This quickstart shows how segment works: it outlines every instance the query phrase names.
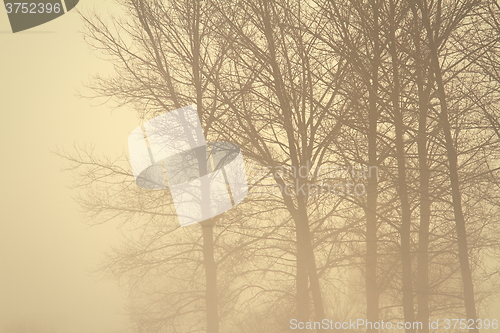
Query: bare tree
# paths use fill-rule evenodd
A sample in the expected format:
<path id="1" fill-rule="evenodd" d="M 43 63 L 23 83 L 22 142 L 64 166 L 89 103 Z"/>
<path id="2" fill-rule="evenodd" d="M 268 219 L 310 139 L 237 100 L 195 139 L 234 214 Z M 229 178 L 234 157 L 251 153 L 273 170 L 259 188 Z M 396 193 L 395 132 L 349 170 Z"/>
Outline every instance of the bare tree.
<path id="1" fill-rule="evenodd" d="M 261 173 L 252 180 L 248 202 L 220 217 L 203 223 L 201 230 L 177 228 L 168 191 L 152 193 L 134 187 L 126 161 L 98 160 L 92 150 L 79 150 L 68 159 L 82 171 L 79 184 L 91 191 L 80 203 L 97 218 L 123 218 L 144 231 L 144 237 L 127 242 L 103 267 L 115 273 L 131 272 L 133 283 L 145 294 L 134 293 L 135 304 L 132 313 L 143 330 L 158 330 L 165 326 L 175 331 L 253 332 L 266 323 L 277 333 L 289 329 L 287 319 L 294 310 L 298 321 L 309 322 L 313 307 L 315 320 L 341 315 L 332 296 L 340 290 L 347 271 L 354 269 L 363 273 L 367 321 L 392 320 L 422 321 L 422 332 L 428 332 L 427 322 L 432 315 L 465 315 L 474 321 L 486 287 L 485 250 L 497 247 L 489 232 L 496 230 L 492 221 L 499 182 L 489 154 L 498 146 L 497 85 L 484 78 L 495 78 L 497 40 L 488 34 L 498 27 L 494 4 L 477 1 L 314 1 L 310 2 L 197 0 L 172 1 L 122 0 L 129 22 L 114 17 L 112 26 L 94 13 L 85 17 L 88 43 L 108 54 L 116 66 L 117 78 L 97 78 L 94 87 L 96 95 L 115 98 L 121 104 L 133 105 L 143 120 L 188 104 L 196 103 L 206 136 L 212 141 L 230 141 L 239 144 L 248 162 L 257 163 L 247 173 Z M 329 192 L 337 180 L 327 171 L 340 164 L 376 167 L 377 173 L 361 180 L 367 195 L 333 194 Z M 205 152 L 199 156 L 199 170 L 206 173 Z M 480 42 L 468 44 L 466 37 L 477 35 Z M 259 191 L 271 188 L 278 190 L 264 195 Z M 475 197 L 485 187 L 487 192 Z"/>

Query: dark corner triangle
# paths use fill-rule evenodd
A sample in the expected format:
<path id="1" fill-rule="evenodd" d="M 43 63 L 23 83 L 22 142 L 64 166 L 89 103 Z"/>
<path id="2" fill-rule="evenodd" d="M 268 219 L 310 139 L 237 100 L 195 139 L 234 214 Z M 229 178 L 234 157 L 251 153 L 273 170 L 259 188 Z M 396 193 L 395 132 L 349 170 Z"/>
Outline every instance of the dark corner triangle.
<path id="1" fill-rule="evenodd" d="M 68 12 L 72 9 L 78 4 L 79 0 L 64 0 L 65 2 L 67 12 Z"/>

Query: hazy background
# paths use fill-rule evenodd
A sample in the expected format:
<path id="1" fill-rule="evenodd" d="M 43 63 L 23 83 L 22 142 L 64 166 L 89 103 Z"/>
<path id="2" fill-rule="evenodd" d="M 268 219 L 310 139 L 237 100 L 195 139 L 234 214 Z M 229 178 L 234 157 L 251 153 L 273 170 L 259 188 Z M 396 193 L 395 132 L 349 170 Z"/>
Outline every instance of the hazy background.
<path id="1" fill-rule="evenodd" d="M 74 11 L 48 23 L 21 33 L 12 34 L 3 5 L 0 7 L 0 107 L 2 129 L 0 133 L 1 178 L 0 197 L 0 332 L 21 322 L 30 323 L 41 328 L 55 328 L 58 332 L 93 333 L 122 331 L 126 326 L 126 319 L 124 315 L 125 291 L 120 290 L 117 283 L 89 273 L 99 262 L 104 252 L 117 242 L 119 232 L 113 224 L 90 228 L 82 223 L 83 217 L 72 197 L 76 192 L 67 188 L 72 183 L 71 174 L 61 172 L 63 161 L 51 152 L 58 147 L 70 150 L 75 142 L 95 143 L 96 149 L 112 156 L 125 151 L 128 132 L 138 125 L 133 113 L 126 110 L 111 111 L 110 105 L 96 107 L 97 103 L 77 97 L 76 93 L 93 73 L 107 73 L 112 68 L 89 51 L 79 32 L 82 24 L 78 14 Z M 113 10 L 111 1 L 82 0 L 78 6 L 81 11 L 92 5 L 105 13 Z"/>
<path id="2" fill-rule="evenodd" d="M 112 66 L 91 53 L 79 33 L 82 23 L 76 10 L 41 26 L 16 34 L 11 33 L 7 16 L 2 6 L 0 10 L 0 109 L 2 118 L 0 136 L 1 175 L 0 198 L 0 333 L 22 323 L 66 333 L 101 333 L 126 332 L 127 319 L 125 315 L 126 289 L 119 289 L 117 281 L 106 280 L 90 272 L 98 265 L 104 252 L 118 242 L 120 234 L 113 223 L 91 228 L 85 226 L 78 206 L 72 199 L 76 192 L 67 188 L 72 182 L 71 174 L 60 172 L 64 161 L 51 152 L 61 148 L 71 151 L 74 143 L 95 143 L 97 153 L 115 156 L 125 151 L 129 132 L 139 124 L 133 112 L 123 109 L 112 111 L 109 105 L 102 105 L 77 97 L 77 92 L 96 73 L 103 75 L 112 71 Z M 95 7 L 106 16 L 118 10 L 112 1 L 81 0 L 77 8 L 85 12 L 88 7 Z M 499 301 L 488 309 L 481 309 L 494 315 L 498 314 Z"/>

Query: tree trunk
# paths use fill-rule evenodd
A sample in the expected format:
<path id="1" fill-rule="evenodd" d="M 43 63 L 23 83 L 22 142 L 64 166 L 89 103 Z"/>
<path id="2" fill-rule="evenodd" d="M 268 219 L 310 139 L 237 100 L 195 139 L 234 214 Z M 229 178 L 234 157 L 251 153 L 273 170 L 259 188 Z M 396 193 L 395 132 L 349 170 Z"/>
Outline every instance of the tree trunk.
<path id="1" fill-rule="evenodd" d="M 431 64 L 433 71 L 438 95 L 440 102 L 440 120 L 445 138 L 445 144 L 449 162 L 450 180 L 452 195 L 453 210 L 454 214 L 458 245 L 458 253 L 464 292 L 464 300 L 467 319 L 477 320 L 475 304 L 472 274 L 469 261 L 468 252 L 467 236 L 461 198 L 458 169 L 458 163 L 457 154 L 451 132 L 446 99 L 446 95 L 439 62 L 438 47 L 435 43 L 427 8 L 423 4 L 422 9 L 422 18 L 426 29 L 431 55 Z M 480 332 L 475 327 L 468 332 Z"/>
<path id="2" fill-rule="evenodd" d="M 312 291 L 316 317 L 324 317 L 324 311 L 321 293 L 310 232 L 307 213 L 307 202 L 302 194 L 296 193 L 297 203 L 298 203 L 296 208 L 291 199 L 284 191 L 284 185 L 281 181 L 277 179 L 277 183 L 281 186 L 284 200 L 288 210 L 291 214 L 296 226 L 297 252 L 297 316 L 303 318 L 309 318 L 309 292 L 307 282 L 308 277 L 311 284 L 311 291 Z M 300 159 L 300 151 L 295 143 L 295 130 L 292 119 L 292 111 L 280 67 L 274 37 L 275 39 L 272 23 L 273 19 L 272 12 L 273 2 L 263 1 L 262 6 L 263 7 L 264 31 L 268 46 L 270 58 L 269 62 L 271 66 L 276 92 L 283 114 L 283 120 L 289 147 L 292 167 L 298 172 L 301 166 Z M 295 177 L 299 188 L 303 181 L 302 177 Z M 305 166 L 309 169 L 309 163 Z"/>
<path id="3" fill-rule="evenodd" d="M 404 124 L 402 111 L 400 107 L 400 91 L 399 64 L 396 45 L 395 26 L 394 18 L 396 17 L 394 1 L 390 1 L 390 49 L 392 64 L 392 76 L 393 80 L 392 103 L 394 117 L 396 154 L 398 171 L 397 174 L 397 192 L 400 200 L 402 213 L 400 230 L 401 244 L 402 276 L 402 293 L 404 318 L 406 322 L 414 322 L 413 294 L 412 281 L 412 269 L 411 265 L 412 261 L 411 252 L 411 210 L 408 195 L 408 189 L 406 181 L 406 162 L 404 136 Z M 415 333 L 415 328 L 408 328 L 404 330 L 408 333 Z"/>
<path id="4" fill-rule="evenodd" d="M 217 266 L 214 257 L 214 227 L 216 218 L 211 218 L 201 223 L 203 236 L 203 249 L 205 273 L 206 285 L 206 292 L 205 296 L 206 304 L 206 315 L 207 333 L 219 333 L 219 327 L 218 303 L 217 280 Z M 197 111 L 201 122 L 203 113 L 203 88 L 201 76 L 201 66 L 200 62 L 201 56 L 200 48 L 201 44 L 200 30 L 201 0 L 193 0 L 193 50 L 193 75 L 196 94 Z M 208 159 L 206 147 L 202 147 L 199 151 L 198 163 L 200 176 L 207 174 L 209 170 L 207 164 Z M 210 184 L 202 184 L 202 202 L 209 202 L 210 198 Z M 202 216 L 209 216 L 211 207 L 204 204 L 202 207 Z M 203 181 L 207 182 L 209 179 L 204 179 Z"/>
<path id="5" fill-rule="evenodd" d="M 211 219 L 208 223 L 202 222 L 203 242 L 203 246 L 204 262 L 206 282 L 206 293 L 205 297 L 206 301 L 207 329 L 207 333 L 219 333 L 219 327 L 218 305 L 217 284 L 217 266 L 214 257 L 214 235 L 213 231 L 215 222 Z"/>
<path id="6" fill-rule="evenodd" d="M 309 320 L 310 314 L 309 300 L 308 279 L 308 274 L 307 259 L 306 255 L 305 246 L 306 241 L 305 236 L 303 232 L 301 232 L 300 224 L 296 222 L 295 224 L 296 226 L 297 251 L 296 262 L 296 313 L 298 321 L 305 322 Z"/>
<path id="7" fill-rule="evenodd" d="M 418 306 L 417 321 L 424 323 L 420 332 L 425 333 L 429 333 L 429 328 L 427 324 L 430 318 L 429 307 L 429 261 L 428 257 L 429 243 L 429 235 L 431 211 L 431 203 L 429 191 L 430 175 L 427 152 L 427 122 L 430 85 L 424 90 L 425 83 L 424 78 L 428 68 L 422 61 L 424 58 L 421 53 L 420 40 L 420 28 L 416 6 L 412 3 L 412 9 L 414 20 L 414 34 L 416 73 L 416 77 L 418 92 L 419 119 L 417 145 L 418 147 L 419 183 L 420 203 L 419 208 L 420 212 L 417 269 L 417 286 Z"/>
<path id="8" fill-rule="evenodd" d="M 313 246 L 312 245 L 312 239 L 307 212 L 307 198 L 299 194 L 298 199 L 298 210 L 299 220 L 296 222 L 298 226 L 298 231 L 303 235 L 304 247 L 303 249 L 306 260 L 309 280 L 314 307 L 316 321 L 320 321 L 325 318 L 324 308 L 319 280 Z"/>
<path id="9" fill-rule="evenodd" d="M 377 322 L 379 318 L 379 293 L 377 279 L 377 236 L 378 224 L 377 220 L 378 178 L 371 176 L 368 178 L 367 191 L 367 206 L 365 211 L 366 217 L 366 273 L 365 280 L 367 303 L 367 320 L 371 322 Z M 369 98 L 368 133 L 367 137 L 368 141 L 368 159 L 369 167 L 378 166 L 377 155 L 377 133 L 378 113 L 377 104 L 378 82 L 378 72 L 380 59 L 379 42 L 378 11 L 378 0 L 374 5 L 373 12 L 374 32 L 373 30 L 374 53 L 374 57 L 372 65 L 371 84 L 369 88 Z M 377 329 L 372 328 L 367 330 L 367 333 L 376 333 Z"/>
<path id="10" fill-rule="evenodd" d="M 274 169 L 272 173 L 274 179 L 280 188 L 284 203 L 291 215 L 295 225 L 296 247 L 296 319 L 301 322 L 305 322 L 309 320 L 310 314 L 308 280 L 308 269 L 306 251 L 306 234 L 300 230 L 304 229 L 301 227 L 299 214 L 290 195 L 285 190 L 286 185 L 282 178 L 277 173 Z"/>

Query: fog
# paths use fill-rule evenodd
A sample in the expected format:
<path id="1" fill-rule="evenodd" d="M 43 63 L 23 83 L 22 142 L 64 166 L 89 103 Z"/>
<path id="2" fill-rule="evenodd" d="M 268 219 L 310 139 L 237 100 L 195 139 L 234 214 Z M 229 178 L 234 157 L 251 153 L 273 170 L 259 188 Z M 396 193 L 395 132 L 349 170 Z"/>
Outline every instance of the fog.
<path id="1" fill-rule="evenodd" d="M 88 14 L 87 43 L 82 36 L 84 25 L 76 10 L 38 27 L 12 35 L 6 13 L 0 14 L 1 185 L 0 190 L 0 333 L 227 332 L 232 333 L 283 332 L 325 321 L 341 323 L 351 321 L 424 323 L 419 332 L 451 331 L 445 321 L 472 319 L 471 333 L 495 331 L 498 327 L 478 328 L 483 319 L 498 325 L 500 282 L 498 274 L 500 219 L 498 162 L 500 142 L 500 76 L 494 68 L 500 64 L 497 15 L 500 5 L 455 1 L 455 5 L 436 6 L 421 2 L 365 2 L 356 7 L 351 1 L 277 2 L 263 0 L 223 1 L 115 1 L 82 0 L 77 8 Z M 243 179 L 245 199 L 234 196 L 225 169 L 221 190 L 229 213 L 209 207 L 214 193 L 204 190 L 199 206 L 183 197 L 187 184 L 208 175 L 207 152 L 214 158 L 215 145 L 202 145 L 171 155 L 152 154 L 165 148 L 145 125 L 155 117 L 193 103 L 192 114 L 200 119 L 199 133 L 210 142 L 231 142 L 243 156 L 238 180 Z M 136 127 L 140 169 L 132 176 L 129 160 L 113 158 L 128 155 L 127 138 Z M 137 175 L 156 167 L 153 186 L 144 186 Z M 177 137 L 169 119 L 160 136 L 178 144 Z M 97 268 L 104 262 L 121 281 L 110 277 Z M 377 171 L 375 176 L 355 176 L 355 168 Z M 164 181 L 168 173 L 185 176 L 179 183 Z M 365 327 L 367 333 L 390 332 L 393 328 Z M 476 43 L 481 54 L 474 58 L 468 51 Z M 81 96 L 114 96 L 113 100 L 85 98 Z M 202 146 L 196 160 L 184 158 Z M 180 212 L 194 215 L 183 222 Z M 127 106 L 113 109 L 113 102 L 123 103 Z M 344 190 L 357 182 L 353 194 Z M 86 84 L 104 89 L 91 92 Z M 89 43 L 103 52 L 90 52 Z M 430 321 L 441 322 L 435 329 Z"/>
<path id="2" fill-rule="evenodd" d="M 16 329 L 29 327 L 45 332 L 120 332 L 126 327 L 124 291 L 116 283 L 93 272 L 100 261 L 104 252 L 117 242 L 119 232 L 113 224 L 90 228 L 82 222 L 82 215 L 72 197 L 77 193 L 68 188 L 72 182 L 71 175 L 62 172 L 63 160 L 52 152 L 58 149 L 69 149 L 76 143 L 96 143 L 96 149 L 119 155 L 126 147 L 126 140 L 129 130 L 135 126 L 133 114 L 121 111 L 111 112 L 109 106 L 96 106 L 94 102 L 77 97 L 77 92 L 94 72 L 105 73 L 110 67 L 90 53 L 79 32 L 81 21 L 77 12 L 71 12 L 60 18 L 25 32 L 12 35 L 6 13 L 2 10 L 0 16 L 0 91 L 2 126 L 0 137 L 1 164 L 0 211 L 0 332 L 12 332 Z M 84 1 L 81 7 L 92 6 L 98 1 Z M 99 1 L 104 9 L 107 3 Z"/>

